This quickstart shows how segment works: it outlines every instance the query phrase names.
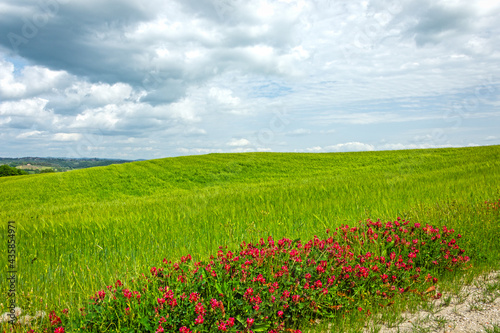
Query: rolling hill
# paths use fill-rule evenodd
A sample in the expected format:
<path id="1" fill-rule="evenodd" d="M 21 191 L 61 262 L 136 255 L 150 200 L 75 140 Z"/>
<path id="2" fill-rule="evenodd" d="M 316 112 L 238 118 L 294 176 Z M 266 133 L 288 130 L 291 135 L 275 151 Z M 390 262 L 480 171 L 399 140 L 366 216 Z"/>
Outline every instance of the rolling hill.
<path id="1" fill-rule="evenodd" d="M 469 238 L 468 252 L 476 255 L 477 263 L 492 263 L 496 258 L 484 256 L 486 247 L 499 249 L 499 221 L 484 222 L 489 218 L 483 211 L 484 202 L 500 199 L 500 145 L 468 148 L 320 154 L 279 153 L 216 154 L 159 159 L 58 173 L 0 178 L 0 217 L 2 221 L 0 241 L 5 244 L 7 235 L 7 221 L 16 221 L 19 303 L 25 304 L 40 296 L 44 303 L 55 306 L 79 306 L 94 291 L 119 278 L 124 280 L 133 278 L 164 258 L 173 258 L 189 253 L 195 258 L 214 252 L 220 245 L 235 249 L 242 240 L 254 240 L 270 235 L 274 237 L 307 238 L 328 228 L 369 218 L 391 219 L 401 216 L 416 222 L 446 224 L 459 230 Z M 2 280 L 0 287 L 6 291 L 6 282 Z M 2 267 L 6 267 L 5 255 L 1 260 Z"/>

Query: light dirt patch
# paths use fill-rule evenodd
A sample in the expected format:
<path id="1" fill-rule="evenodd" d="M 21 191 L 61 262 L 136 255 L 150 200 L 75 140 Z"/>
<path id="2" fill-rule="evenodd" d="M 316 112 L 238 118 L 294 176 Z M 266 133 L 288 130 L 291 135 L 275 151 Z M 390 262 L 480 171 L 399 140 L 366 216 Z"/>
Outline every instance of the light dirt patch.
<path id="1" fill-rule="evenodd" d="M 34 165 L 28 164 L 30 165 L 24 165 L 16 166 L 17 169 L 26 170 L 38 170 L 51 169 L 51 167 L 42 166 Z"/>
<path id="2" fill-rule="evenodd" d="M 488 329 L 492 332 L 495 324 L 500 330 L 500 271 L 496 271 L 477 279 L 470 285 L 465 286 L 455 295 L 451 293 L 443 292 L 443 297 L 430 306 L 428 310 L 422 310 L 413 314 L 409 313 L 403 314 L 404 319 L 397 327 L 375 326 L 366 329 L 365 332 L 395 333 L 400 332 L 484 332 Z"/>

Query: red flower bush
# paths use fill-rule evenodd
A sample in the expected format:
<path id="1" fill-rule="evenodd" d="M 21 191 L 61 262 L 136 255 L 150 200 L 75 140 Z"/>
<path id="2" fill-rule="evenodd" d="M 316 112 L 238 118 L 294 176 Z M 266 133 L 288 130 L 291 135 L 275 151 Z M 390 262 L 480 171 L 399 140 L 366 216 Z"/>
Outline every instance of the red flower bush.
<path id="1" fill-rule="evenodd" d="M 222 248 L 207 261 L 193 262 L 191 255 L 183 256 L 179 262 L 171 263 L 165 259 L 160 266 L 151 268 L 149 276 L 143 276 L 127 289 L 119 280 L 107 292 L 99 291 L 91 300 L 81 320 L 81 326 L 94 331 L 102 327 L 131 327 L 137 331 L 152 332 L 211 332 L 215 331 L 248 332 L 253 331 L 278 332 L 299 327 L 313 319 L 329 318 L 345 311 L 369 313 L 374 304 L 381 306 L 391 303 L 393 298 L 414 295 L 435 299 L 441 297 L 432 288 L 438 281 L 436 275 L 445 270 L 454 271 L 469 260 L 459 244 L 460 235 L 455 236 L 455 231 L 446 227 L 439 228 L 429 225 L 413 224 L 399 218 L 394 221 L 385 222 L 368 220 L 354 227 L 344 225 L 332 231 L 328 230 L 325 238 L 316 237 L 306 242 L 284 238 L 277 241 L 270 236 L 254 244 L 243 242 L 238 251 L 226 251 Z M 58 323 L 54 314 L 50 317 L 54 324 Z"/>

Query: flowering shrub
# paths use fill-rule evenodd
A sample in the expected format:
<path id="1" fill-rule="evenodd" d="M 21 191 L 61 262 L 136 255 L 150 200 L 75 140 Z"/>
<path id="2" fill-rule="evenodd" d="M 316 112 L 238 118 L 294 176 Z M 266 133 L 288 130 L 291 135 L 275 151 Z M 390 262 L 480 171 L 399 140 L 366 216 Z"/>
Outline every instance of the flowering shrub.
<path id="1" fill-rule="evenodd" d="M 133 287 L 126 287 L 119 281 L 92 296 L 89 304 L 77 318 L 79 328 L 90 331 L 108 330 L 154 332 L 280 332 L 287 331 L 300 332 L 298 328 L 311 320 L 332 318 L 343 313 L 352 312 L 370 315 L 372 308 L 391 304 L 394 298 L 409 295 L 432 299 L 440 298 L 441 294 L 434 292 L 440 271 L 457 269 L 470 259 L 459 246 L 461 235 L 445 226 L 439 229 L 430 225 L 413 224 L 399 218 L 395 221 L 385 222 L 368 220 L 354 227 L 345 225 L 327 233 L 325 238 L 316 237 L 306 242 L 284 238 L 276 241 L 271 236 L 256 243 L 241 243 L 239 251 L 233 252 L 220 248 L 216 255 L 205 261 L 196 262 L 188 255 L 173 263 L 164 259 L 159 267 L 152 267 L 149 276 L 144 275 L 133 283 Z M 61 322 L 54 312 L 52 324 L 59 329 Z"/>

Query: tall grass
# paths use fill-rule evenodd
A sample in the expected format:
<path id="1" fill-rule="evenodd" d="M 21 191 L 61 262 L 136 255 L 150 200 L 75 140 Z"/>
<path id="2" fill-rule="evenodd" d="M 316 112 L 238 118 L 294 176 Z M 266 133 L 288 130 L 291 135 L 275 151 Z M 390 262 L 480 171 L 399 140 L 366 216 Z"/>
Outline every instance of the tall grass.
<path id="1" fill-rule="evenodd" d="M 396 215 L 422 223 L 445 224 L 460 231 L 468 242 L 466 247 L 475 264 L 493 266 L 500 261 L 500 224 L 497 216 L 484 209 L 484 201 L 500 199 L 500 146 L 470 148 L 322 154 L 268 153 L 218 154 L 162 159 L 53 174 L 0 178 L 0 243 L 6 244 L 8 220 L 17 222 L 18 287 L 20 307 L 76 308 L 82 306 L 90 294 L 119 278 L 125 281 L 145 272 L 164 258 L 176 258 L 189 253 L 196 259 L 216 251 L 219 245 L 234 248 L 243 240 L 251 241 L 268 236 L 307 239 L 327 228 L 368 218 L 393 219 Z M 3 278 L 0 283 L 0 301 L 6 297 L 7 283 Z M 2 272 L 7 266 L 7 255 L 0 257 Z"/>

